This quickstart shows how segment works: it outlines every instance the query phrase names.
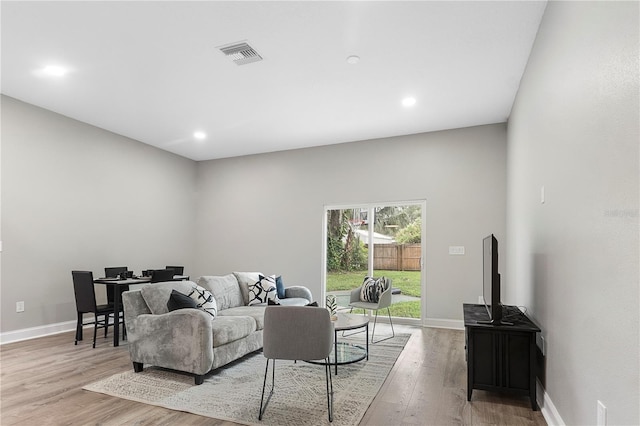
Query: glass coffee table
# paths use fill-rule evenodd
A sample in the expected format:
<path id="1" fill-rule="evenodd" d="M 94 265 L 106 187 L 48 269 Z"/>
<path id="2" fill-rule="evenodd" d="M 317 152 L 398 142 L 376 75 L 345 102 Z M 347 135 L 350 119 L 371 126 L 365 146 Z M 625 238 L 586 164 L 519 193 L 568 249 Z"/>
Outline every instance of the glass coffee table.
<path id="1" fill-rule="evenodd" d="M 338 375 L 338 365 L 343 365 L 358 362 L 366 358 L 368 361 L 368 355 L 369 345 L 368 341 L 369 321 L 368 317 L 361 315 L 342 313 L 337 313 L 337 318 L 334 322 L 334 348 L 329 357 L 329 365 L 335 365 L 335 374 Z M 342 341 L 338 341 L 338 332 L 342 332 L 350 330 L 356 330 L 364 327 L 365 335 L 365 347 L 359 344 Z M 307 362 L 316 364 L 327 365 L 326 360 L 315 360 Z"/>

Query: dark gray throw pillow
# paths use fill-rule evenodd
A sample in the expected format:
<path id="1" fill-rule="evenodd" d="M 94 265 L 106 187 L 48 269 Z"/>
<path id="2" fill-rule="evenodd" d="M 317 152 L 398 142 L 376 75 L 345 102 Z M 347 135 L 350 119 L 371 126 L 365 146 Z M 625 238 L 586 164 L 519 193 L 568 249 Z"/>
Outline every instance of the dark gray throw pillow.
<path id="1" fill-rule="evenodd" d="M 190 297 L 175 290 L 173 290 L 167 303 L 167 308 L 170 312 L 175 310 L 189 308 L 197 308 L 197 304 L 195 300 Z"/>
<path id="2" fill-rule="evenodd" d="M 281 306 L 281 304 L 270 299 L 268 299 L 267 303 L 271 306 Z M 318 307 L 318 305 L 317 301 L 314 301 L 303 306 L 307 306 Z"/>

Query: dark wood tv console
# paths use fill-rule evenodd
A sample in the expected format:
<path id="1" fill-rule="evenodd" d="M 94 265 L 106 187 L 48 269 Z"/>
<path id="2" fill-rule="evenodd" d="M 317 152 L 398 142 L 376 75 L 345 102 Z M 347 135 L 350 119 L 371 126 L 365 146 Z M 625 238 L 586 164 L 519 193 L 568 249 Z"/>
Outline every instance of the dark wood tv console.
<path id="1" fill-rule="evenodd" d="M 532 410 L 537 410 L 536 391 L 536 333 L 541 331 L 530 319 L 515 306 L 504 306 L 503 319 L 514 325 L 502 325 L 482 324 L 478 322 L 490 320 L 485 305 L 469 304 L 463 304 L 467 368 L 467 398 L 470 402 L 473 389 L 529 395 Z"/>

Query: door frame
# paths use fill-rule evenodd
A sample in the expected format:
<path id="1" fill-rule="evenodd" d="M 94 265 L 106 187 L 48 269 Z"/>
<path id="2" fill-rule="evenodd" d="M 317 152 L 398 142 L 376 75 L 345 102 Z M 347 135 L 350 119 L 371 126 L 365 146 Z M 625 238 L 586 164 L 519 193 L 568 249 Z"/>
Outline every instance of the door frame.
<path id="1" fill-rule="evenodd" d="M 368 230 L 370 234 L 369 240 L 372 241 L 373 224 L 375 220 L 372 210 L 376 207 L 416 205 L 420 205 L 421 209 L 421 254 L 420 269 L 421 291 L 421 316 L 420 320 L 409 318 L 393 317 L 395 322 L 414 325 L 426 326 L 427 310 L 426 296 L 427 292 L 427 285 L 425 269 L 426 249 L 426 213 L 427 199 L 420 199 L 418 200 L 410 200 L 379 202 L 358 203 L 340 204 L 327 204 L 323 206 L 322 227 L 322 250 L 321 275 L 321 300 L 323 306 L 326 298 L 326 283 L 327 273 L 326 269 L 327 257 L 327 211 L 332 210 L 361 209 L 368 209 L 369 225 Z M 373 270 L 373 256 L 368 256 L 367 262 L 369 270 Z M 384 321 L 387 315 L 380 315 L 378 319 Z"/>

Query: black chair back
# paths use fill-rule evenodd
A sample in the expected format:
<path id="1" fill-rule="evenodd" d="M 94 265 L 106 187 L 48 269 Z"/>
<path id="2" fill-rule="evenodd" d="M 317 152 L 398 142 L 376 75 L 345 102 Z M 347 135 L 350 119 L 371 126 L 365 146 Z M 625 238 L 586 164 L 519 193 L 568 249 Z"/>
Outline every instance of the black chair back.
<path id="1" fill-rule="evenodd" d="M 166 266 L 166 269 L 173 269 L 174 271 L 174 275 L 183 275 L 184 273 L 184 266 Z"/>
<path id="2" fill-rule="evenodd" d="M 128 267 L 126 266 L 122 266 L 124 267 L 105 267 L 105 277 L 110 278 L 115 278 L 119 276 L 121 274 L 128 271 Z"/>
<path id="3" fill-rule="evenodd" d="M 119 276 L 119 275 L 128 271 L 127 265 L 122 267 L 105 267 L 105 277 L 110 278 L 115 278 Z M 109 304 L 113 305 L 115 298 L 115 291 L 113 286 L 107 284 L 106 288 L 107 296 L 107 300 Z M 128 286 L 124 286 L 120 288 L 121 293 L 129 290 Z"/>
<path id="4" fill-rule="evenodd" d="M 175 274 L 173 269 L 161 269 L 159 270 L 153 270 L 153 271 L 151 275 L 151 283 L 167 281 L 172 281 Z"/>
<path id="5" fill-rule="evenodd" d="M 72 271 L 73 280 L 77 311 L 79 313 L 93 313 L 97 312 L 97 307 L 96 303 L 95 290 L 93 280 L 93 275 L 91 271 Z"/>

